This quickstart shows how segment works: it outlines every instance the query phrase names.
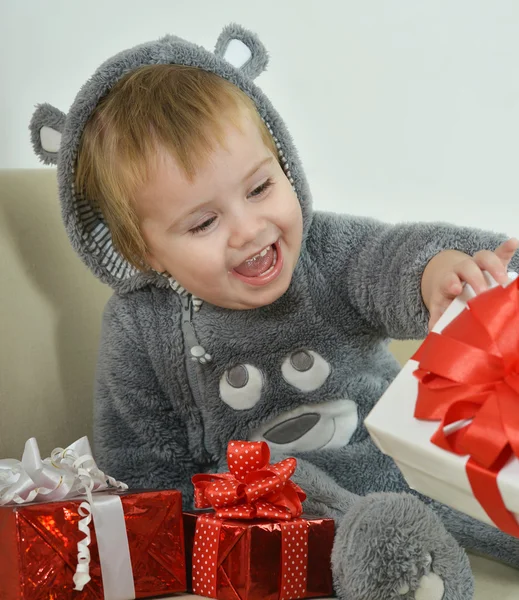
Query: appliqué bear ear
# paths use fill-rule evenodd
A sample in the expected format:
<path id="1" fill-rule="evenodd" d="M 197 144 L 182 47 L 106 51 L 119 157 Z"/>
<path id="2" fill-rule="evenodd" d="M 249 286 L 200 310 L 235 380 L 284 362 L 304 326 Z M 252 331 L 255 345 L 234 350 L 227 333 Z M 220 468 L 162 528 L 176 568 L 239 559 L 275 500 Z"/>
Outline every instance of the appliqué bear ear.
<path id="1" fill-rule="evenodd" d="M 37 106 L 30 123 L 29 127 L 31 134 L 31 141 L 36 154 L 44 164 L 49 164 L 56 165 L 61 141 L 61 137 L 66 117 L 64 113 L 49 104 L 45 103 Z"/>
<path id="2" fill-rule="evenodd" d="M 215 49 L 215 54 L 228 62 L 250 79 L 254 79 L 260 75 L 266 68 L 268 63 L 268 54 L 266 49 L 255 34 L 236 24 L 230 24 L 223 29 L 217 41 Z"/>

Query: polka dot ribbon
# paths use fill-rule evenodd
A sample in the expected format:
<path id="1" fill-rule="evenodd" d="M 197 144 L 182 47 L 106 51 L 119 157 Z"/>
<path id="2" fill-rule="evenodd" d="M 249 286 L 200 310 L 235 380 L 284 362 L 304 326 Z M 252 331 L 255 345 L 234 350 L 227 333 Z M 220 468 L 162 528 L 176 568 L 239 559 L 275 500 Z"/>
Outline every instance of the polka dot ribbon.
<path id="1" fill-rule="evenodd" d="M 280 523 L 282 536 L 281 543 L 281 557 L 282 561 L 281 572 L 281 579 L 279 600 L 291 600 L 305 597 L 307 589 L 308 544 L 309 523 L 303 519 L 297 519 L 292 522 Z"/>
<path id="2" fill-rule="evenodd" d="M 258 518 L 289 521 L 301 515 L 303 511 L 302 504 L 306 497 L 302 489 L 290 480 L 296 468 L 297 462 L 295 458 L 288 458 L 273 465 L 269 464 L 270 458 L 270 451 L 266 442 L 231 441 L 228 446 L 227 457 L 229 472 L 220 474 L 197 474 L 192 479 L 195 489 L 195 507 L 200 508 L 214 508 L 216 517 L 223 518 L 248 519 Z"/>
<path id="3" fill-rule="evenodd" d="M 293 600 L 305 597 L 307 591 L 308 541 L 309 523 L 303 519 L 295 519 L 289 522 L 283 521 L 279 524 L 281 531 L 281 573 L 279 593 L 279 600 Z M 194 594 L 206 597 L 218 598 L 218 573 L 220 568 L 219 545 L 221 527 L 226 525 L 214 514 L 198 516 L 194 542 L 192 561 L 193 566 L 192 575 L 192 586 Z"/>
<path id="4" fill-rule="evenodd" d="M 213 515 L 202 515 L 198 517 L 195 533 L 192 558 L 192 585 L 193 593 L 200 596 L 213 598 L 217 598 L 217 584 L 219 545 L 220 533 L 222 522 Z"/>

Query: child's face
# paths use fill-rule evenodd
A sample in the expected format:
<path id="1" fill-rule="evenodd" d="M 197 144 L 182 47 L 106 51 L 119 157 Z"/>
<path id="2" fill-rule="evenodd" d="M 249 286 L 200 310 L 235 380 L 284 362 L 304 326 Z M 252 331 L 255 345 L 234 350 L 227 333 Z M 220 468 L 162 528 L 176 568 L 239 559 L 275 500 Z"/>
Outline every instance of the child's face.
<path id="1" fill-rule="evenodd" d="M 226 127 L 225 149 L 219 146 L 191 183 L 169 153 L 161 154 L 154 176 L 137 195 L 136 208 L 143 234 L 149 250 L 148 262 L 156 271 L 166 271 L 191 293 L 217 306 L 234 309 L 248 309 L 268 305 L 284 294 L 288 288 L 300 253 L 303 225 L 300 204 L 277 159 L 264 144 L 259 131 L 250 117 L 243 116 L 241 131 L 231 124 Z"/>

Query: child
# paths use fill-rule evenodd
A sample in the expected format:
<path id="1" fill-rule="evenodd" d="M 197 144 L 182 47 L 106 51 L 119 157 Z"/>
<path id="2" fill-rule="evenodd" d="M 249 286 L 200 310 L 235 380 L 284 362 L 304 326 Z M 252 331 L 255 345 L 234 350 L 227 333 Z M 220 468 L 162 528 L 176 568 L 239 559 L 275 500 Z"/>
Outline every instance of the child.
<path id="1" fill-rule="evenodd" d="M 31 124 L 34 149 L 46 163 L 57 164 L 64 219 L 72 243 L 93 273 L 116 290 L 105 311 L 95 393 L 95 446 L 100 467 L 134 487 L 174 487 L 183 491 L 186 506 L 192 503 L 191 477 L 196 473 L 224 470 L 227 442 L 232 439 L 267 440 L 276 460 L 289 454 L 299 458 L 295 479 L 308 494 L 306 511 L 336 518 L 338 527 L 332 563 L 339 597 L 354 600 L 405 598 L 447 600 L 471 598 L 473 584 L 467 557 L 450 535 L 466 546 L 519 566 L 519 543 L 508 536 L 429 500 L 398 493 L 409 490 L 394 463 L 375 448 L 361 423 L 399 369 L 387 349 L 388 338 L 421 338 L 467 281 L 478 291 L 486 288 L 481 270 L 488 270 L 499 282 L 506 281 L 506 267 L 517 268 L 516 242 L 493 234 L 440 224 L 385 225 L 369 219 L 313 212 L 303 170 L 285 126 L 265 96 L 251 81 L 267 67 L 267 53 L 255 36 L 235 25 L 222 31 L 214 54 L 173 36 L 123 52 L 102 65 L 79 93 L 67 116 L 47 104 L 38 107 Z"/>

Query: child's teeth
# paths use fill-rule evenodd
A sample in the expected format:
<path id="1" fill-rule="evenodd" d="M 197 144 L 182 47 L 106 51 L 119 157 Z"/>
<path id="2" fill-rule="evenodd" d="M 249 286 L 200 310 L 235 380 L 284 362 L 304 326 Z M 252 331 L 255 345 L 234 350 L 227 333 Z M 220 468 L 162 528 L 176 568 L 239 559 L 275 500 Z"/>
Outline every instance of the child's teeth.
<path id="1" fill-rule="evenodd" d="M 259 253 L 255 255 L 250 259 L 247 260 L 254 260 L 254 259 L 266 256 L 270 248 L 269 246 Z"/>

